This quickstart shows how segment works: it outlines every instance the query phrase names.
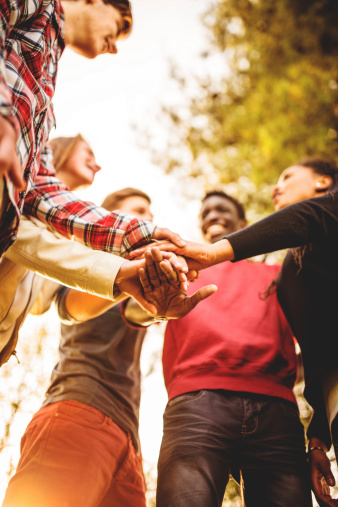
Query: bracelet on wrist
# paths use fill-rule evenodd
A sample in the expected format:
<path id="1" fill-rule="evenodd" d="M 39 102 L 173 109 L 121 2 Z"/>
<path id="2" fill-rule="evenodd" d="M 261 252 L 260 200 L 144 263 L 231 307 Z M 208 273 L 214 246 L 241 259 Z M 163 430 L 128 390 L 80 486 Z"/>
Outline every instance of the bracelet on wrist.
<path id="1" fill-rule="evenodd" d="M 164 317 L 158 317 L 154 316 L 153 318 L 153 322 L 158 323 L 163 322 L 167 322 L 168 319 Z"/>
<path id="2" fill-rule="evenodd" d="M 316 450 L 319 450 L 325 453 L 326 453 L 322 447 L 318 446 L 314 446 L 309 448 L 308 449 L 308 454 Z"/>

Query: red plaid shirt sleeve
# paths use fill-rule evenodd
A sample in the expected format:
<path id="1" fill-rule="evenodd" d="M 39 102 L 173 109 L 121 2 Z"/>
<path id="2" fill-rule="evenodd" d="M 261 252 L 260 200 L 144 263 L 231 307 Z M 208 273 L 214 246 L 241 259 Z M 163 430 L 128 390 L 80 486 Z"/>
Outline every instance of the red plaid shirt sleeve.
<path id="1" fill-rule="evenodd" d="M 0 114 L 8 119 L 16 129 L 17 127 L 14 121 L 12 106 L 12 96 L 11 91 L 5 80 L 5 71 L 6 67 L 5 52 L 5 48 L 6 40 L 10 31 L 9 20 L 11 12 L 10 1 L 6 0 L 0 0 Z"/>
<path id="2" fill-rule="evenodd" d="M 124 257 L 132 250 L 151 241 L 152 234 L 156 226 L 154 224 L 115 212 L 110 212 L 90 202 L 82 201 L 55 177 L 50 161 L 51 154 L 48 146 L 42 155 L 40 170 L 30 191 L 27 195 L 25 200 L 24 211 L 26 215 L 34 216 L 62 235 L 79 241 L 92 248 L 107 251 Z"/>

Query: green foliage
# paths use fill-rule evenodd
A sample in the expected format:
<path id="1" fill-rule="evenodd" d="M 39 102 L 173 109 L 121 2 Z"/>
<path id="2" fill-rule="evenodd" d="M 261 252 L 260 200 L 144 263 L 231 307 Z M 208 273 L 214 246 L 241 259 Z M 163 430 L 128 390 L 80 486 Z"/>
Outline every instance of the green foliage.
<path id="1" fill-rule="evenodd" d="M 211 75 L 198 78 L 198 90 L 193 97 L 186 97 L 185 106 L 164 108 L 171 118 L 172 130 L 166 165 L 168 171 L 176 170 L 186 172 L 182 144 L 190 152 L 189 174 L 196 177 L 216 172 L 219 183 L 227 185 L 237 181 L 236 193 L 241 195 L 247 205 L 254 203 L 258 215 L 271 209 L 268 185 L 274 184 L 282 170 L 304 156 L 317 155 L 335 159 L 338 153 L 338 2 L 330 0 L 221 0 L 214 3 L 202 19 L 210 34 L 210 48 L 203 56 L 205 61 L 217 57 L 218 79 Z M 186 87 L 187 81 L 175 70 L 176 78 L 182 90 Z"/>

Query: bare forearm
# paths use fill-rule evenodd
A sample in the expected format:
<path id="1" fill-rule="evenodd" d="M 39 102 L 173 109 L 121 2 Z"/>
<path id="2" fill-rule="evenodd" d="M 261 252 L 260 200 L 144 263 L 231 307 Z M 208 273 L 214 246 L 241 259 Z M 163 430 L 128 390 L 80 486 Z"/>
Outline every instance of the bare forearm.
<path id="1" fill-rule="evenodd" d="M 80 322 L 88 320 L 96 317 L 107 311 L 109 309 L 128 297 L 127 295 L 123 294 L 113 301 L 109 300 L 90 294 L 71 289 L 68 293 L 65 300 L 65 308 L 69 315 L 75 320 Z"/>

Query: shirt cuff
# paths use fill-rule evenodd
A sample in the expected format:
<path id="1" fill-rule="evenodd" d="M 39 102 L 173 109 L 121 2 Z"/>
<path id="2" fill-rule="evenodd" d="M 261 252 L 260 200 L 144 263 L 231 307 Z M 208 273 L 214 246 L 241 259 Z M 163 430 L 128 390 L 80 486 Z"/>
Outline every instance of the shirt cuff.
<path id="1" fill-rule="evenodd" d="M 97 251 L 97 259 L 93 263 L 89 271 L 86 291 L 93 294 L 98 294 L 102 297 L 115 301 L 120 295 L 120 290 L 114 292 L 114 285 L 115 279 L 122 265 L 126 261 L 124 258 L 111 254 L 105 252 Z"/>

